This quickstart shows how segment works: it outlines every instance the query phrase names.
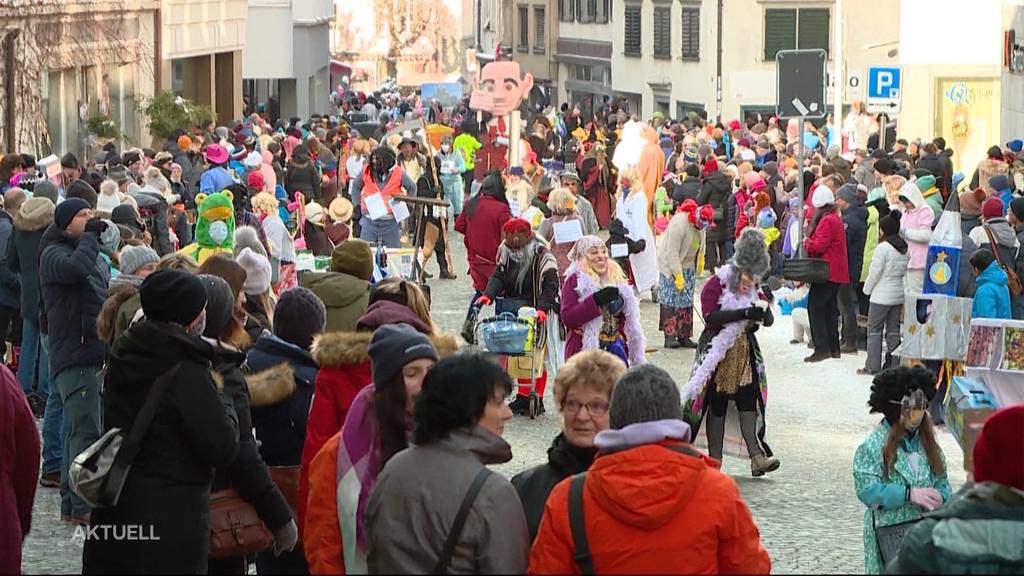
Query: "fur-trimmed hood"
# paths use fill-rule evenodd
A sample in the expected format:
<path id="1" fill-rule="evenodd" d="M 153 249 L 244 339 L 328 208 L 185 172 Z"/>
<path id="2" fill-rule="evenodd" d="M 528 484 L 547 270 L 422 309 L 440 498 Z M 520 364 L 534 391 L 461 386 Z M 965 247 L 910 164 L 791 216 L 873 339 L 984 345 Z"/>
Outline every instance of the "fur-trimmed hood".
<path id="1" fill-rule="evenodd" d="M 315 337 L 311 350 L 314 360 L 322 367 L 337 367 L 365 362 L 369 359 L 367 351 L 373 332 L 365 332 L 340 332 L 326 333 Z M 453 333 L 445 332 L 440 332 L 430 337 L 438 356 L 442 358 L 455 354 L 459 348 L 458 340 Z"/>
<path id="2" fill-rule="evenodd" d="M 48 200 L 49 199 L 39 198 L 29 198 L 23 203 L 21 209 L 13 215 L 13 219 L 14 227 L 18 230 L 26 232 L 33 232 L 41 230 L 53 223 L 54 219 L 54 204 Z"/>
<path id="3" fill-rule="evenodd" d="M 252 407 L 258 407 L 275 405 L 289 398 L 294 392 L 296 387 L 293 369 L 286 361 L 276 366 L 256 373 L 246 375 L 245 379 L 250 394 Z"/>

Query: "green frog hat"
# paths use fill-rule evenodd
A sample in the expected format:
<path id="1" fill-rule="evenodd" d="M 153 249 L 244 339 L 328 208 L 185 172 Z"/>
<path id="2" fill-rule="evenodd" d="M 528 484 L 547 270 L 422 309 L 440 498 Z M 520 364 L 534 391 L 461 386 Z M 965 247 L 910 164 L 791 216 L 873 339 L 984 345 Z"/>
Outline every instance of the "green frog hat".
<path id="1" fill-rule="evenodd" d="M 198 207 L 196 228 L 195 241 L 201 248 L 232 250 L 235 226 L 235 220 L 233 202 L 233 195 L 228 189 L 221 192 L 208 195 L 203 193 L 198 194 L 195 200 Z"/>

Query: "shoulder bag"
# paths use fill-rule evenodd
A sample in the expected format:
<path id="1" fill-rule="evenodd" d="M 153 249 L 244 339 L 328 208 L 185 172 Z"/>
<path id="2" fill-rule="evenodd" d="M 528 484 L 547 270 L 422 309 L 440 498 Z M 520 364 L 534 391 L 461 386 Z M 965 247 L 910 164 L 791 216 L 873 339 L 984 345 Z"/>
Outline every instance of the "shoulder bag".
<path id="1" fill-rule="evenodd" d="M 469 512 L 484 484 L 492 472 L 485 467 L 476 476 L 470 486 L 460 506 L 446 540 L 440 556 L 431 573 L 436 574 L 447 574 L 449 566 L 464 527 Z"/>
<path id="2" fill-rule="evenodd" d="M 997 262 L 1001 269 L 1006 273 L 1008 281 L 1007 285 L 1011 296 L 1016 298 L 1024 294 L 1024 285 L 1014 269 L 1005 265 L 1001 259 L 999 247 L 994 238 L 990 228 L 986 225 L 982 225 L 989 239 L 991 250 L 995 256 Z"/>
<path id="3" fill-rule="evenodd" d="M 141 446 L 141 441 L 147 432 L 162 397 L 180 366 L 180 361 L 155 381 L 128 432 L 118 428 L 112 428 L 75 458 L 69 467 L 68 476 L 70 489 L 93 508 L 113 507 L 117 505 L 132 463 Z"/>
<path id="4" fill-rule="evenodd" d="M 920 522 L 921 518 L 885 526 L 878 526 L 876 520 L 874 512 L 872 512 L 872 521 L 878 549 L 883 567 L 898 557 L 903 543 L 907 536 L 916 524 Z"/>
<path id="5" fill-rule="evenodd" d="M 209 510 L 209 528 L 210 532 L 209 557 L 213 559 L 221 559 L 237 557 L 253 554 L 269 548 L 274 542 L 273 535 L 263 523 L 253 505 L 241 497 L 233 487 L 214 492 L 210 495 Z"/>

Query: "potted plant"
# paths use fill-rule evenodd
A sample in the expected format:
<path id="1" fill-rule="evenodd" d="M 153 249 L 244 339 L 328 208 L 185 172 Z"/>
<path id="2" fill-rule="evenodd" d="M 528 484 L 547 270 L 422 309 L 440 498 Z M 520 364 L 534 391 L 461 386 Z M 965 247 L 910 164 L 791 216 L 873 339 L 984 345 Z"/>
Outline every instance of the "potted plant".
<path id="1" fill-rule="evenodd" d="M 143 99 L 139 105 L 139 111 L 146 115 L 149 131 L 153 135 L 155 143 L 169 137 L 177 130 L 189 130 L 204 120 L 214 119 L 214 115 L 209 106 L 199 105 L 171 91 L 162 91 L 152 97 Z"/>

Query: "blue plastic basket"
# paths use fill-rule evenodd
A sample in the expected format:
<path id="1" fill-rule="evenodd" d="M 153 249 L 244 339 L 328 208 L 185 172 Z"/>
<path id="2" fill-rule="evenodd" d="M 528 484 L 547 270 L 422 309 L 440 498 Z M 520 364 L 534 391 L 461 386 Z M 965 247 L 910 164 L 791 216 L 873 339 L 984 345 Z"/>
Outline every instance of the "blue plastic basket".
<path id="1" fill-rule="evenodd" d="M 506 312 L 496 317 L 481 322 L 480 330 L 483 337 L 484 349 L 489 352 L 497 354 L 523 354 L 526 350 L 526 345 L 529 338 L 531 327 L 528 321 L 520 319 L 510 313 Z"/>

